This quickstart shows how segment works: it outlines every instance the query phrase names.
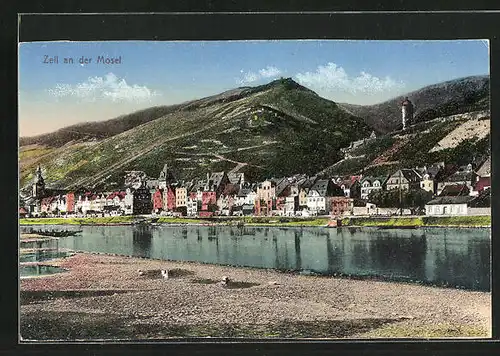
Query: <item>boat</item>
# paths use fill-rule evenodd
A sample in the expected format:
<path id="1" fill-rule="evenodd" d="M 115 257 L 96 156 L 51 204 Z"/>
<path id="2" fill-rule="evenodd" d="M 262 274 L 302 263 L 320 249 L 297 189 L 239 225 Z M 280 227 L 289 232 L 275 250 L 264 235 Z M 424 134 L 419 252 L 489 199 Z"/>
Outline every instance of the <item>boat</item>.
<path id="1" fill-rule="evenodd" d="M 330 228 L 337 228 L 342 226 L 342 220 L 340 219 L 330 219 L 326 225 L 325 226 L 325 227 Z"/>

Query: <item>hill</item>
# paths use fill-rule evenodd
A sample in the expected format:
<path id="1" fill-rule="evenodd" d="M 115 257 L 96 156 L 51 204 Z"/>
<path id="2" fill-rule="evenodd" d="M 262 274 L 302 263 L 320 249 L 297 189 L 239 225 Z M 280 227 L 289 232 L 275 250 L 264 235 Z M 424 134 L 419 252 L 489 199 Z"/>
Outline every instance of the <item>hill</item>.
<path id="1" fill-rule="evenodd" d="M 412 125 L 405 131 L 395 131 L 384 135 L 380 135 L 375 139 L 366 141 L 358 146 L 351 149 L 347 149 L 345 158 L 320 172 L 319 175 L 345 175 L 349 174 L 384 175 L 394 171 L 399 168 L 412 168 L 418 166 L 424 166 L 439 162 L 444 162 L 449 165 L 458 166 L 484 161 L 491 153 L 490 111 L 486 110 L 442 117 Z"/>
<path id="2" fill-rule="evenodd" d="M 340 148 L 348 145 L 352 141 L 368 136 L 371 130 L 360 118 L 348 113 L 333 102 L 321 97 L 290 79 L 280 79 L 262 86 L 237 88 L 214 96 L 178 105 L 152 108 L 104 122 L 82 124 L 30 139 L 23 139 L 20 152 L 21 186 L 29 184 L 37 165 L 41 165 L 47 182 L 54 187 L 69 188 L 83 186 L 105 188 L 121 185 L 124 173 L 129 170 L 142 170 L 152 177 L 157 177 L 164 164 L 168 164 L 181 179 L 203 177 L 208 171 L 242 171 L 251 179 L 302 172 L 312 174 L 332 164 L 341 158 Z"/>
<path id="3" fill-rule="evenodd" d="M 350 113 L 364 119 L 366 123 L 380 133 L 387 133 L 401 128 L 401 103 L 406 95 L 412 101 L 415 107 L 415 123 L 431 120 L 440 117 L 441 117 L 481 110 L 485 110 L 489 109 L 489 87 L 490 83 L 489 76 L 471 76 L 428 86 L 413 92 L 394 98 L 382 103 L 374 105 L 366 105 L 338 104 L 343 108 Z"/>

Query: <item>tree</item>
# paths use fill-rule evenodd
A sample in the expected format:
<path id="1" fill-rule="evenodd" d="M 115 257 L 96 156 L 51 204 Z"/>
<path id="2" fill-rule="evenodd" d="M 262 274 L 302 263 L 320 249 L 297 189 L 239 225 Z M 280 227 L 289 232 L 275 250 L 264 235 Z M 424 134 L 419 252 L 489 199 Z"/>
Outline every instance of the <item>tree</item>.
<path id="1" fill-rule="evenodd" d="M 414 190 L 403 190 L 401 193 L 401 202 L 400 199 L 399 189 L 392 189 L 394 190 L 384 191 L 380 190 L 376 191 L 372 191 L 369 195 L 368 200 L 379 207 L 384 208 L 390 208 L 399 207 L 411 210 L 412 214 L 417 214 L 424 209 L 426 203 L 431 200 L 433 196 L 432 192 L 429 192 L 422 189 Z"/>
<path id="2" fill-rule="evenodd" d="M 385 191 L 381 190 L 377 190 L 371 192 L 368 197 L 368 201 L 382 208 L 397 207 L 399 206 L 399 190 L 393 190 Z"/>
<path id="3" fill-rule="evenodd" d="M 433 193 L 422 189 L 415 190 L 405 191 L 403 195 L 403 207 L 407 208 L 411 210 L 412 214 L 418 214 L 423 211 L 425 206 L 433 197 Z"/>

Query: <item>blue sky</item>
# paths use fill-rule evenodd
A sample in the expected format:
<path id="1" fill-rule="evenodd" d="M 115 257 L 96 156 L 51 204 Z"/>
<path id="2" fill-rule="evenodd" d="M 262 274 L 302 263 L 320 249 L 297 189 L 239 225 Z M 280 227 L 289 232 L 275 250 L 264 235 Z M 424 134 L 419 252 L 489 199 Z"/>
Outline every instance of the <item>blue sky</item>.
<path id="1" fill-rule="evenodd" d="M 259 85 L 280 77 L 290 77 L 322 96 L 337 102 L 347 102 L 357 104 L 374 104 L 427 85 L 466 76 L 489 74 L 489 54 L 487 42 L 478 40 L 470 41 L 249 41 L 141 42 L 51 42 L 21 43 L 19 49 L 19 113 L 20 135 L 27 136 L 52 131 L 78 122 L 103 120 L 155 105 L 167 105 L 203 97 L 240 86 Z M 107 57 L 121 57 L 121 64 L 95 63 L 99 55 Z M 58 57 L 59 64 L 44 64 L 45 56 Z M 78 60 L 81 56 L 92 59 L 91 63 L 81 65 Z M 63 64 L 64 58 L 73 58 L 73 64 Z"/>

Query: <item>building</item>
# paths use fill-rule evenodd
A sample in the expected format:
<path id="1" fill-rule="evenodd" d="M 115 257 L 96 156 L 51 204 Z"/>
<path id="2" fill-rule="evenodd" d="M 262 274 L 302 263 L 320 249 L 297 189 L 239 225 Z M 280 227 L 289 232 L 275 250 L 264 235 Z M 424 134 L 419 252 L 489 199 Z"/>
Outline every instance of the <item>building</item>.
<path id="1" fill-rule="evenodd" d="M 165 164 L 163 168 L 160 172 L 159 177 L 157 180 L 158 188 L 162 189 L 166 189 L 168 185 L 172 185 L 175 181 L 175 177 L 172 170 L 170 169 L 169 168 L 167 164 Z"/>
<path id="2" fill-rule="evenodd" d="M 331 203 L 331 197 L 344 197 L 344 192 L 340 188 L 329 179 L 321 179 L 316 181 L 309 191 L 307 195 L 307 208 L 312 215 L 322 215 L 330 213 Z"/>
<path id="3" fill-rule="evenodd" d="M 436 216 L 437 215 L 468 215 L 468 205 L 473 198 L 469 196 L 444 196 L 442 197 L 438 197 L 428 202 L 425 206 L 426 215 Z"/>
<path id="4" fill-rule="evenodd" d="M 28 216 L 29 215 L 28 211 L 24 207 L 20 207 L 19 210 L 19 218 L 24 218 Z"/>
<path id="5" fill-rule="evenodd" d="M 140 188 L 133 191 L 133 215 L 151 214 L 153 206 L 152 202 L 151 193 L 149 189 L 145 187 Z"/>
<path id="6" fill-rule="evenodd" d="M 343 179 L 339 179 L 337 185 L 341 186 L 340 187 L 344 192 L 344 196 L 348 198 L 355 198 L 359 199 L 361 196 L 361 183 L 360 185 L 361 176 L 350 176 L 352 177 L 347 177 Z"/>
<path id="7" fill-rule="evenodd" d="M 45 196 L 45 183 L 44 179 L 42 175 L 42 171 L 40 165 L 39 165 L 35 174 L 34 182 L 32 188 L 32 196 L 37 199 L 39 199 Z"/>
<path id="8" fill-rule="evenodd" d="M 386 189 L 391 190 L 395 189 L 408 190 L 419 189 L 422 177 L 413 169 L 400 169 L 389 176 L 386 182 Z"/>
<path id="9" fill-rule="evenodd" d="M 463 184 L 455 184 L 453 185 L 449 185 L 444 187 L 442 191 L 440 192 L 439 196 L 466 196 L 470 195 L 470 191 L 467 185 Z"/>
<path id="10" fill-rule="evenodd" d="M 125 188 L 138 189 L 142 187 L 146 184 L 147 178 L 146 173 L 142 171 L 127 171 L 124 180 L 124 184 Z"/>
<path id="11" fill-rule="evenodd" d="M 296 181 L 297 184 L 299 192 L 299 210 L 302 210 L 307 209 L 307 196 L 309 191 L 314 184 L 316 180 L 316 177 L 305 177 Z"/>
<path id="12" fill-rule="evenodd" d="M 162 212 L 164 207 L 163 196 L 164 196 L 163 189 L 156 189 L 153 194 L 152 198 L 153 202 L 153 212 L 158 214 Z"/>
<path id="13" fill-rule="evenodd" d="M 476 180 L 474 188 L 475 191 L 479 194 L 484 190 L 490 188 L 491 184 L 491 157 L 488 157 L 486 160 L 479 168 L 476 172 Z"/>
<path id="14" fill-rule="evenodd" d="M 207 180 L 205 183 L 204 191 L 210 191 L 215 192 L 215 193 L 217 197 L 221 195 L 224 190 L 225 186 L 230 182 L 228 177 L 226 173 L 224 172 L 214 172 L 216 173 L 208 174 L 207 172 Z"/>
<path id="15" fill-rule="evenodd" d="M 229 173 L 228 175 L 229 183 L 233 184 L 238 185 L 240 189 L 244 186 L 245 186 L 245 182 L 244 173 Z"/>
<path id="16" fill-rule="evenodd" d="M 252 206 L 255 202 L 256 193 L 251 190 L 253 189 L 249 188 L 241 188 L 235 198 L 235 206 L 242 206 L 245 204 L 252 204 Z"/>
<path id="17" fill-rule="evenodd" d="M 67 203 L 66 210 L 67 214 L 73 214 L 75 211 L 75 193 L 73 192 L 68 192 L 66 195 L 66 205 Z"/>
<path id="18" fill-rule="evenodd" d="M 125 191 L 116 191 L 111 193 L 106 196 L 106 202 L 103 208 L 104 213 L 111 215 L 120 215 L 125 213 L 125 198 L 127 194 Z"/>
<path id="19" fill-rule="evenodd" d="M 249 216 L 254 215 L 255 211 L 255 207 L 254 204 L 244 204 L 242 207 L 242 212 L 243 216 Z"/>
<path id="20" fill-rule="evenodd" d="M 446 186 L 453 185 L 459 185 L 463 184 L 467 186 L 471 195 L 473 194 L 474 186 L 476 182 L 476 174 L 473 169 L 472 164 L 468 164 L 470 165 L 460 167 L 452 174 L 445 178 L 437 184 L 437 195 L 441 195 L 441 193 Z"/>
<path id="21" fill-rule="evenodd" d="M 273 204 L 275 207 L 276 197 L 276 180 L 268 179 L 258 185 L 257 188 L 255 203 L 255 215 L 270 215 L 273 210 Z"/>
<path id="22" fill-rule="evenodd" d="M 176 187 L 173 185 L 169 185 L 164 189 L 163 190 L 163 210 L 173 212 L 176 207 Z"/>
<path id="23" fill-rule="evenodd" d="M 215 191 L 203 191 L 202 194 L 201 211 L 198 213 L 209 211 L 213 213 L 217 210 L 217 196 Z"/>
<path id="24" fill-rule="evenodd" d="M 133 213 L 134 195 L 131 189 L 129 188 L 127 189 L 126 190 L 124 200 L 124 214 L 128 215 L 132 215 Z"/>
<path id="25" fill-rule="evenodd" d="M 197 215 L 198 211 L 198 202 L 196 198 L 187 197 L 186 202 L 186 206 L 187 216 L 189 216 L 193 217 Z"/>
<path id="26" fill-rule="evenodd" d="M 218 211 L 223 215 L 227 216 L 231 215 L 237 199 L 237 195 L 240 189 L 238 182 L 234 184 L 230 183 L 226 185 L 224 190 L 217 200 Z"/>
<path id="27" fill-rule="evenodd" d="M 275 193 L 276 193 L 276 197 L 275 210 L 274 215 L 284 216 L 285 215 L 293 215 L 296 210 L 287 210 L 287 206 L 286 201 L 288 197 L 290 197 L 292 191 L 292 187 L 289 180 L 286 177 L 277 182 Z M 293 207 L 288 203 L 289 208 Z"/>
<path id="28" fill-rule="evenodd" d="M 332 216 L 341 216 L 346 214 L 351 215 L 353 214 L 354 208 L 354 200 L 353 198 L 349 198 L 344 196 L 345 197 L 332 197 L 330 201 L 331 206 L 330 208 L 330 212 Z"/>
<path id="29" fill-rule="evenodd" d="M 360 198 L 364 200 L 367 200 L 370 193 L 374 191 L 377 191 L 384 190 L 387 179 L 387 177 L 385 176 L 377 177 L 373 177 L 369 176 L 362 179 L 361 184 L 361 191 Z"/>
<path id="30" fill-rule="evenodd" d="M 291 195 L 285 198 L 285 202 L 284 215 L 287 216 L 291 216 L 295 215 L 296 212 L 299 211 L 299 195 Z"/>
<path id="31" fill-rule="evenodd" d="M 276 183 L 273 181 L 269 180 L 265 180 L 265 181 L 259 184 L 257 188 L 257 199 L 262 200 L 267 202 L 268 201 L 275 198 L 276 196 Z"/>
<path id="32" fill-rule="evenodd" d="M 420 189 L 422 189 L 429 192 L 436 193 L 437 187 L 437 180 L 440 174 L 444 168 L 444 162 L 439 163 L 428 167 L 427 166 L 421 167 L 416 167 L 415 170 L 421 177 L 420 182 Z"/>
<path id="33" fill-rule="evenodd" d="M 408 98 L 409 97 L 405 97 L 405 98 L 401 105 L 402 111 L 402 124 L 403 130 L 406 130 L 406 127 L 410 125 L 412 123 L 414 114 L 414 107 L 412 103 Z"/>
<path id="34" fill-rule="evenodd" d="M 469 203 L 468 211 L 468 215 L 491 215 L 491 195 L 490 188 L 485 188 Z"/>
<path id="35" fill-rule="evenodd" d="M 351 151 L 367 143 L 376 139 L 377 137 L 375 131 L 372 131 L 369 137 L 359 140 L 350 142 L 350 145 L 347 147 L 341 148 L 341 152 L 344 153 L 344 157 L 346 158 L 350 158 L 354 157 L 353 153 L 349 151 Z"/>
<path id="36" fill-rule="evenodd" d="M 175 189 L 175 195 L 176 199 L 175 204 L 176 207 L 187 207 L 187 189 L 185 185 L 183 184 L 179 184 Z"/>

